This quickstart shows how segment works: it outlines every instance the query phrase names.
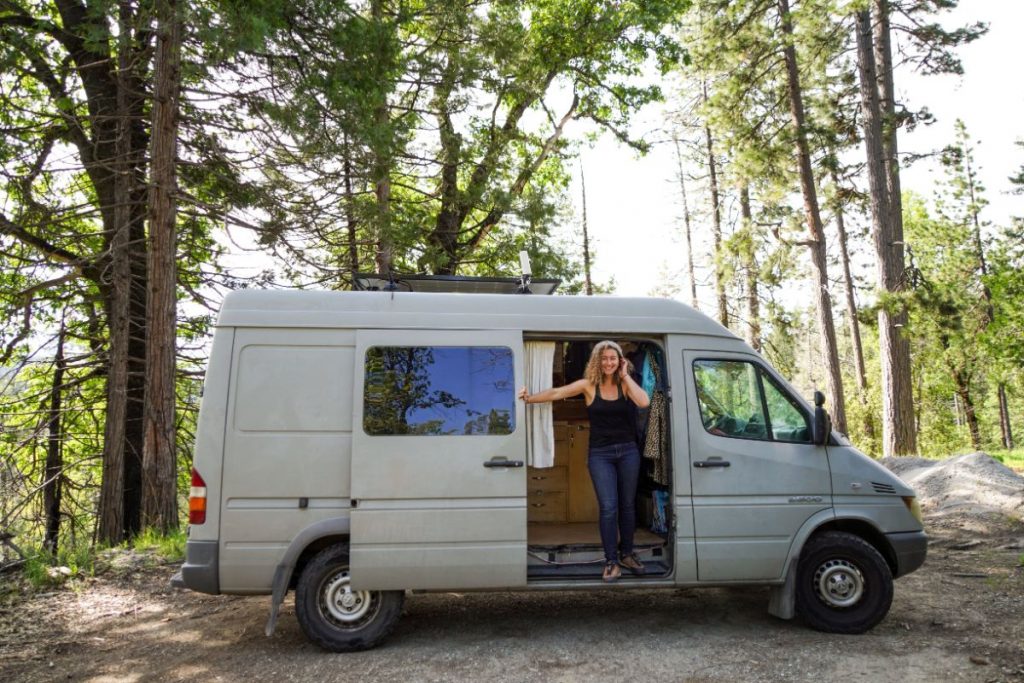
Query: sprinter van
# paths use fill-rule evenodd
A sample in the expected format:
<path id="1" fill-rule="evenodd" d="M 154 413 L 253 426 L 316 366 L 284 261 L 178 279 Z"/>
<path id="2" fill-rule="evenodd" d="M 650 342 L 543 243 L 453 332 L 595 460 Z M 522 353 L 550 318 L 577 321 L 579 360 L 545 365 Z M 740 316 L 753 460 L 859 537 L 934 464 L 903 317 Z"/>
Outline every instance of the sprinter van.
<path id="1" fill-rule="evenodd" d="M 839 633 L 866 632 L 888 613 L 894 579 L 921 567 L 927 551 L 915 492 L 831 429 L 819 394 L 808 404 L 758 353 L 712 319 L 678 302 L 658 299 L 369 291 L 345 292 L 240 291 L 227 295 L 217 323 L 204 388 L 194 457 L 186 560 L 175 583 L 208 594 L 271 594 L 267 636 L 273 632 L 281 600 L 294 589 L 296 616 L 307 637 L 328 650 L 349 651 L 373 647 L 389 634 L 400 615 L 406 591 L 619 590 L 632 588 L 770 585 L 769 611 L 784 620 L 799 615 L 812 628 Z M 578 380 L 594 343 L 604 338 L 620 342 L 653 401 L 637 419 L 637 438 L 644 461 L 638 493 L 636 547 L 647 571 L 604 584 L 596 502 L 587 470 L 588 423 L 582 398 L 528 406 L 516 398 L 519 386 L 533 391 Z"/>

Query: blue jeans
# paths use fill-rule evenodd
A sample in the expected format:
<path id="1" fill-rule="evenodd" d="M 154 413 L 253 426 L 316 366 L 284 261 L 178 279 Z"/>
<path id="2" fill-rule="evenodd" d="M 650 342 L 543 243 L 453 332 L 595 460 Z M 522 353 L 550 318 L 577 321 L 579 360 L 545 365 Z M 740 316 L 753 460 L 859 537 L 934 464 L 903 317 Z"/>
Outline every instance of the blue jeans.
<path id="1" fill-rule="evenodd" d="M 640 454 L 634 442 L 589 448 L 588 467 L 594 486 L 599 505 L 599 529 L 606 561 L 613 562 L 618 560 L 617 546 L 623 556 L 632 554 L 636 515 L 635 509 L 640 463 Z"/>

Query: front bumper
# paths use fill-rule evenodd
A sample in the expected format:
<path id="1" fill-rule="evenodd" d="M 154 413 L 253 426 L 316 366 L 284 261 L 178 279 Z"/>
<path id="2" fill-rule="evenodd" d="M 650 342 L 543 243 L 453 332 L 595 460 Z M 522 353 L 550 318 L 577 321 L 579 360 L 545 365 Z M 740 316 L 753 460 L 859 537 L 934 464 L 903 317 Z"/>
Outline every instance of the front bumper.
<path id="1" fill-rule="evenodd" d="M 895 553 L 896 559 L 896 570 L 894 577 L 906 575 L 920 568 L 924 563 L 927 553 L 927 534 L 922 531 L 891 533 L 885 535 Z"/>

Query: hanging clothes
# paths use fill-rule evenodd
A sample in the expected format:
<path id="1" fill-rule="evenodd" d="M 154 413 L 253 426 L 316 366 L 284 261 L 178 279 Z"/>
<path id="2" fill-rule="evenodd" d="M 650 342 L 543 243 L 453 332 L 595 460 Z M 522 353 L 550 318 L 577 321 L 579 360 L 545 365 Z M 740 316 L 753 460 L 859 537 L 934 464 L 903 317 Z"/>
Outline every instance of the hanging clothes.
<path id="1" fill-rule="evenodd" d="M 669 469 L 668 458 L 669 450 L 667 442 L 667 404 L 664 393 L 660 386 L 660 369 L 653 353 L 647 353 L 647 361 L 655 379 L 655 388 L 650 395 L 650 399 L 643 453 L 643 457 L 651 461 L 651 478 L 655 483 L 668 486 L 669 482 Z"/>
<path id="2" fill-rule="evenodd" d="M 526 405 L 527 449 L 527 462 L 530 467 L 545 468 L 553 467 L 555 453 L 553 419 L 553 407 L 551 402 Z M 555 352 L 555 342 L 525 342 L 525 370 L 528 393 L 535 394 L 553 386 L 553 364 Z"/>
<path id="3" fill-rule="evenodd" d="M 649 396 L 653 395 L 657 385 L 657 375 L 654 369 L 657 365 L 652 352 L 645 355 L 641 373 L 642 378 L 641 385 L 644 390 Z"/>

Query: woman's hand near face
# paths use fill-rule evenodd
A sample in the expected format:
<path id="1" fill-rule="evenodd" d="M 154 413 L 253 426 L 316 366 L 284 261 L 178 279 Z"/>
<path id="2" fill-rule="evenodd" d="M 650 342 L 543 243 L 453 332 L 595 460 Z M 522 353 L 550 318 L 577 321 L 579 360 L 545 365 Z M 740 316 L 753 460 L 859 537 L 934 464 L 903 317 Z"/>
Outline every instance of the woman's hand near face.
<path id="1" fill-rule="evenodd" d="M 619 365 L 618 374 L 620 380 L 625 380 L 629 376 L 628 373 L 629 362 L 624 358 L 622 358 Z"/>

